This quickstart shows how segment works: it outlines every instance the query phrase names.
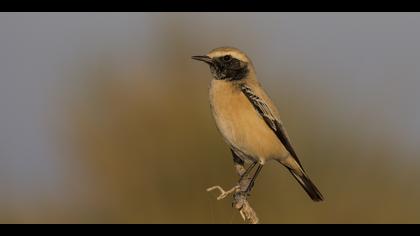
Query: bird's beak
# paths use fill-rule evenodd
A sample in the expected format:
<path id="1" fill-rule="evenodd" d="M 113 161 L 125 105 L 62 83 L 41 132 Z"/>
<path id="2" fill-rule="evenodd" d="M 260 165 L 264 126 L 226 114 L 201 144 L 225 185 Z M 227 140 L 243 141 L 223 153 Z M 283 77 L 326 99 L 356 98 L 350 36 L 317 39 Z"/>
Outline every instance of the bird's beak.
<path id="1" fill-rule="evenodd" d="M 212 58 L 211 58 L 207 56 L 192 56 L 192 59 L 205 62 L 209 64 L 213 64 Z"/>

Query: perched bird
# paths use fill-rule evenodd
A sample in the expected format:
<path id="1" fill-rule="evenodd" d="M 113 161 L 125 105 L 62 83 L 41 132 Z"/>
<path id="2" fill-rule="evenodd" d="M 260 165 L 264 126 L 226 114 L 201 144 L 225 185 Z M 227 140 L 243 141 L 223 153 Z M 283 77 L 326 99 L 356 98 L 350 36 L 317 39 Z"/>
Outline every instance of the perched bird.
<path id="1" fill-rule="evenodd" d="M 248 174 L 256 165 L 257 168 L 248 187 L 247 192 L 249 191 L 266 161 L 274 160 L 285 166 L 309 195 L 313 201 L 323 201 L 323 196 L 308 176 L 302 166 L 295 151 L 292 146 L 288 135 L 279 117 L 278 110 L 264 90 L 257 79 L 253 64 L 246 54 L 235 48 L 229 47 L 222 47 L 211 50 L 206 56 L 195 56 L 191 58 L 208 64 L 213 78 L 210 85 L 209 94 L 212 113 L 220 132 L 231 149 L 235 162 L 242 165 L 246 162 L 251 164 L 245 173 Z"/>

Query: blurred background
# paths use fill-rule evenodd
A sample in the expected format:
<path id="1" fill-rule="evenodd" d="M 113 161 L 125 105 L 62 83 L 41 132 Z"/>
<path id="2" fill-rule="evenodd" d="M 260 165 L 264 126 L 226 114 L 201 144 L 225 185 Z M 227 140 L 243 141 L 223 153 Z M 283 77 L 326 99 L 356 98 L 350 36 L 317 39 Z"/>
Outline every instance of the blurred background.
<path id="1" fill-rule="evenodd" d="M 326 198 L 324 203 L 312 203 L 286 169 L 274 162 L 267 165 L 259 177 L 250 199 L 262 223 L 420 223 L 420 91 L 420 14 L 416 13 L 0 13 L 0 223 L 243 223 L 238 212 L 231 207 L 231 199 L 216 201 L 216 192 L 208 193 L 204 190 L 213 184 L 229 188 L 237 182 L 230 152 L 218 132 L 212 119 L 208 102 L 208 87 L 211 77 L 206 65 L 191 60 L 190 56 L 204 54 L 218 46 L 232 46 L 242 49 L 252 58 L 260 80 L 277 105 L 299 156 L 305 167 Z"/>

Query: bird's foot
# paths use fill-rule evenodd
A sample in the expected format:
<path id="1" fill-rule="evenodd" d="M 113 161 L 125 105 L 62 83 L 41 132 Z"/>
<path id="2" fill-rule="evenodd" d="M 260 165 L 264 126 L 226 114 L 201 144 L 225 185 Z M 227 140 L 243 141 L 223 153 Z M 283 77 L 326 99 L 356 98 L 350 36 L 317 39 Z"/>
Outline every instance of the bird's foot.
<path id="1" fill-rule="evenodd" d="M 238 210 L 243 220 L 252 224 L 258 224 L 259 220 L 255 212 L 247 200 L 248 195 L 250 194 L 242 191 L 239 191 L 234 194 L 234 201 L 231 205 Z"/>

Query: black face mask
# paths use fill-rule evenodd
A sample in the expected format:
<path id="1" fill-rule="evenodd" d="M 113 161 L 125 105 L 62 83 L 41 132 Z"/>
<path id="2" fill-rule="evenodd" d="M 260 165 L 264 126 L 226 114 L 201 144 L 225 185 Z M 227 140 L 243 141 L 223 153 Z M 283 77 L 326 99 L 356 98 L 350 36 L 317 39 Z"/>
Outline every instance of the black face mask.
<path id="1" fill-rule="evenodd" d="M 229 55 L 224 55 L 226 56 L 216 57 L 218 58 L 213 58 L 212 62 L 210 65 L 211 71 L 214 77 L 219 80 L 230 80 L 228 81 L 236 80 L 240 80 L 244 78 L 248 75 L 248 71 L 249 72 L 247 63 L 244 62 L 232 57 Z"/>

